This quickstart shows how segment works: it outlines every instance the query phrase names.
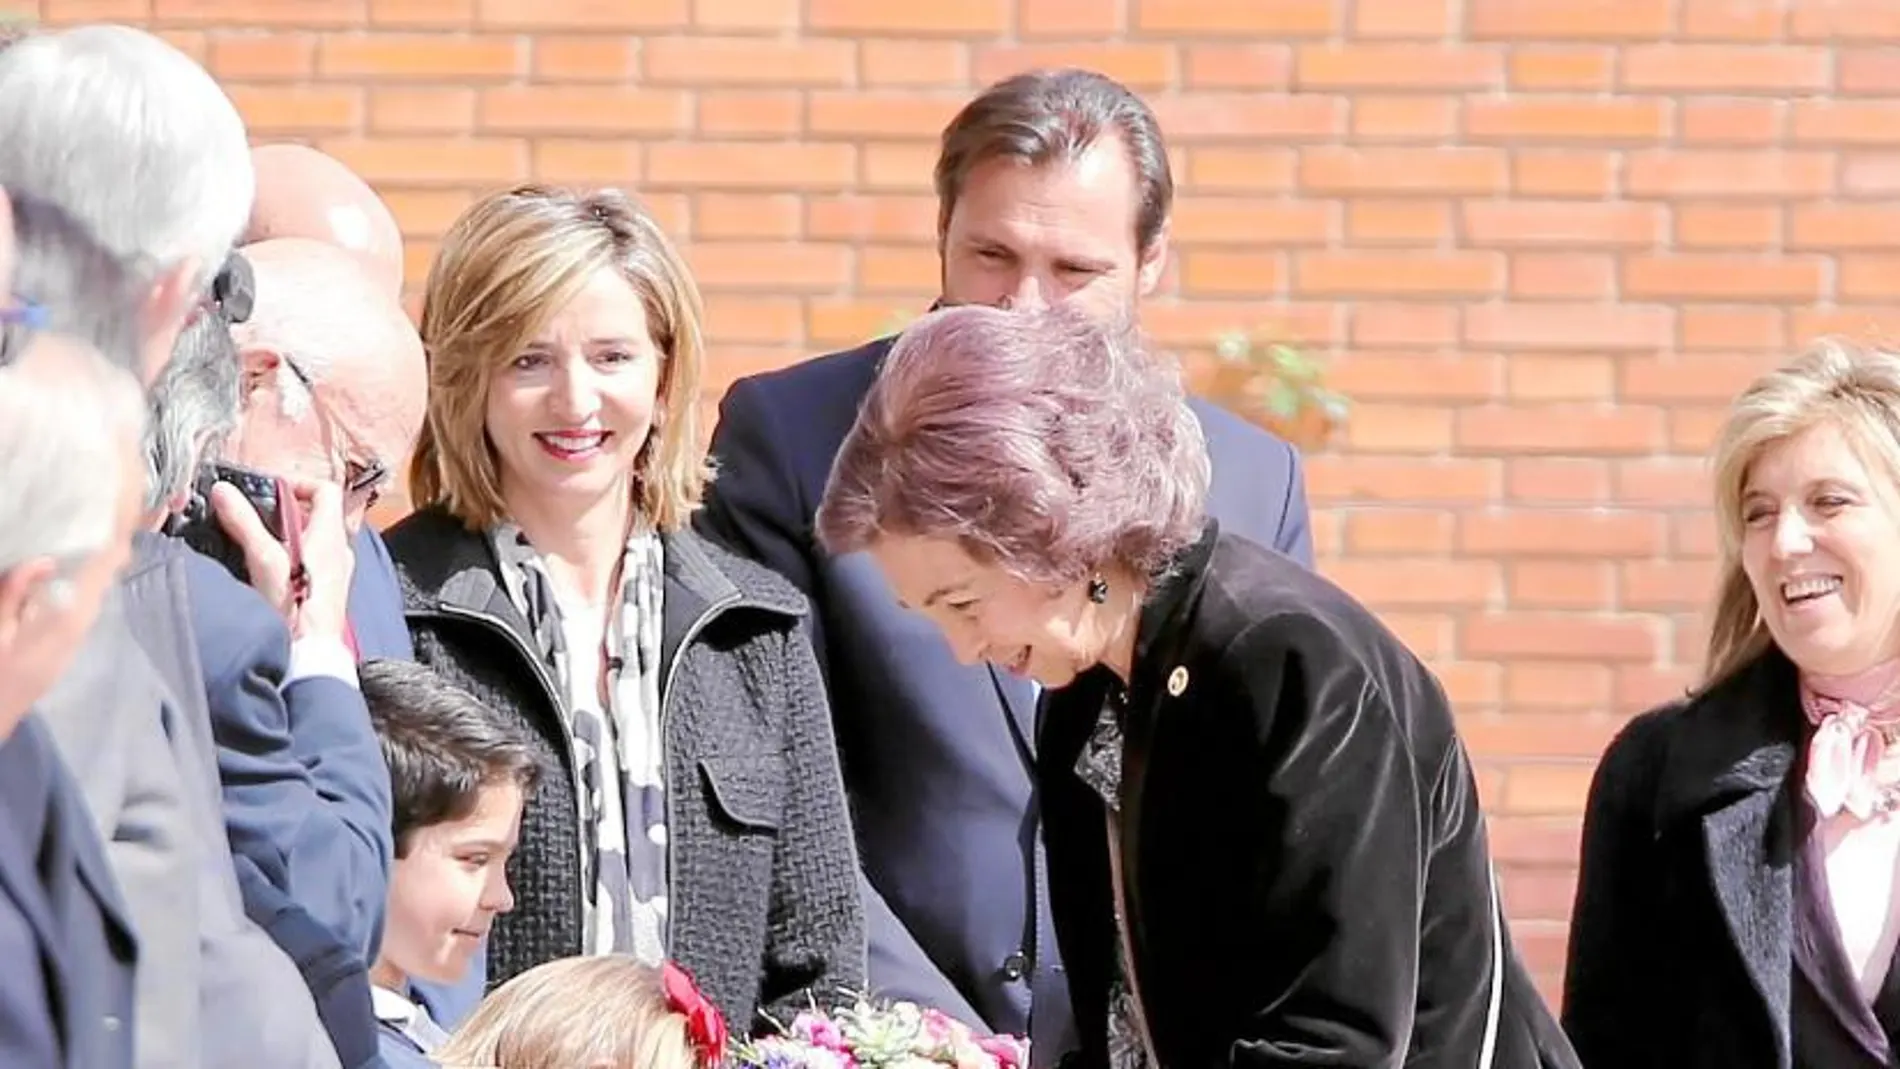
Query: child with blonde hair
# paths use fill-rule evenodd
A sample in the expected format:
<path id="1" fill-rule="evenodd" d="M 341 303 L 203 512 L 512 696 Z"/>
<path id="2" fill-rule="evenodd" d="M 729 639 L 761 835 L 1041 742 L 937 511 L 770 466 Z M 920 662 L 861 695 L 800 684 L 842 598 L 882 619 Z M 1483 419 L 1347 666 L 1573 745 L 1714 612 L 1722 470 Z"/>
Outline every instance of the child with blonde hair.
<path id="1" fill-rule="evenodd" d="M 449 1042 L 431 1055 L 445 1069 L 716 1069 L 723 1059 L 727 1037 L 722 1017 L 685 972 L 670 961 L 655 969 L 625 955 L 565 957 L 536 966 L 505 983 L 482 1002 Z"/>

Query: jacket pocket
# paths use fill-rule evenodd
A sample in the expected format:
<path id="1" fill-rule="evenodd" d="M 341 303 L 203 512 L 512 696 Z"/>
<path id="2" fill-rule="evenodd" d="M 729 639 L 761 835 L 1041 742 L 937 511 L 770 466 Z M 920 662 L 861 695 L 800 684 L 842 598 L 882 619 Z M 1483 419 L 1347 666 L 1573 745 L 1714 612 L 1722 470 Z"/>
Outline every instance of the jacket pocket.
<path id="1" fill-rule="evenodd" d="M 745 831 L 776 834 L 780 828 L 783 810 L 786 772 L 784 759 L 774 756 L 745 756 L 741 757 L 704 757 L 699 760 L 699 768 L 706 781 L 716 811 L 728 821 Z"/>

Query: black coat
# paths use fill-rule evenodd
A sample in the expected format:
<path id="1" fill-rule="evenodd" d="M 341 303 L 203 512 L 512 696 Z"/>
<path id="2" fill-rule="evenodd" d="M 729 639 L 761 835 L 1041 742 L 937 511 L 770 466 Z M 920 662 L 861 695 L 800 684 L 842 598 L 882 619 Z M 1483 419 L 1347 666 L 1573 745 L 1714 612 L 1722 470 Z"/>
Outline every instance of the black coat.
<path id="1" fill-rule="evenodd" d="M 669 817 L 669 955 L 686 967 L 738 1031 L 747 1030 L 761 1005 L 785 1018 L 808 1005 L 808 989 L 822 998 L 863 987 L 865 943 L 857 861 L 822 681 L 805 631 L 805 601 L 781 579 L 684 531 L 664 536 L 662 698 Z M 524 808 L 519 845 L 507 868 L 516 908 L 496 918 L 489 937 L 488 980 L 493 987 L 542 962 L 581 953 L 582 884 L 574 775 L 566 740 L 565 704 L 548 673 L 531 655 L 527 624 L 509 599 L 488 540 L 436 508 L 425 508 L 397 524 L 386 536 L 400 575 L 417 659 L 471 694 L 534 741 L 546 770 Z"/>
<path id="2" fill-rule="evenodd" d="M 1439 684 L 1396 638 L 1345 593 L 1279 554 L 1210 526 L 1143 609 L 1128 703 L 1121 801 L 1121 836 L 1138 979 L 1161 1062 L 1169 1069 L 1211 1066 L 1478 1067 L 1498 968 L 1502 978 L 1494 1068 L 1574 1067 L 1574 1055 L 1523 969 L 1494 906 L 1485 831 L 1471 770 Z M 1080 1065 L 1104 1066 L 1106 998 L 1115 945 L 1104 804 L 1073 770 L 1114 678 L 1099 667 L 1052 697 L 1043 723 L 1040 774 L 1055 916 L 1084 1044 Z"/>
<path id="3" fill-rule="evenodd" d="M 1787 1069 L 1792 1065 L 1790 1013 L 1796 831 L 1794 776 L 1804 731 L 1793 665 L 1772 651 L 1735 676 L 1695 698 L 1650 711 L 1634 719 L 1607 748 L 1590 790 L 1571 934 L 1563 1021 L 1588 1069 Z"/>

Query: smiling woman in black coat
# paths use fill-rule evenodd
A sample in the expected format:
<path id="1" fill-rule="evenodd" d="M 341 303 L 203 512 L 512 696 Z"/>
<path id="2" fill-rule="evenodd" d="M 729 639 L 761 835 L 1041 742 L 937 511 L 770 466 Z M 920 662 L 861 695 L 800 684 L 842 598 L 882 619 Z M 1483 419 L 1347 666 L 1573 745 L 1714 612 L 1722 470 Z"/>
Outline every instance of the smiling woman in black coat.
<path id="1" fill-rule="evenodd" d="M 1474 778 L 1441 689 L 1428 670 L 1350 596 L 1275 552 L 1222 532 L 1203 516 L 1210 464 L 1174 369 L 1120 327 L 1100 327 L 1067 313 L 1013 313 L 971 306 L 929 315 L 898 340 L 837 461 L 819 517 L 820 537 L 831 552 L 869 551 L 903 601 L 934 621 L 963 659 L 1001 664 L 1049 688 L 1037 750 L 1053 910 L 1082 1036 L 1080 1066 L 1538 1067 L 1575 1065 L 1574 1056 L 1520 965 L 1498 909 Z"/>

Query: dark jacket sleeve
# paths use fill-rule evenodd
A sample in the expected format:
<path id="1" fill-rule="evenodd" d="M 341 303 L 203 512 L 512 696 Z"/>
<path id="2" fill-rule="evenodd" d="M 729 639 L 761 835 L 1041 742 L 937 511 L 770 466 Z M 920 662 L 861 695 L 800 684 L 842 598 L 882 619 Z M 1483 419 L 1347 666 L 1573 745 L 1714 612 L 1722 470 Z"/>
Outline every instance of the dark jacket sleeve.
<path id="1" fill-rule="evenodd" d="M 321 678 L 301 680 L 283 689 L 289 662 L 288 629 L 263 600 L 205 558 L 193 558 L 188 571 L 194 625 L 198 635 L 223 797 L 223 810 L 232 853 L 248 856 L 260 875 L 321 924 L 339 933 L 365 958 L 373 955 L 380 934 L 392 848 L 390 785 L 362 694 L 343 682 Z"/>
<path id="2" fill-rule="evenodd" d="M 1253 931 L 1273 933 L 1275 951 L 1261 959 L 1260 1003 L 1231 1046 L 1230 1065 L 1269 1069 L 1318 1066 L 1387 1069 L 1406 1063 L 1419 991 L 1421 920 L 1431 843 L 1425 808 L 1435 782 L 1421 782 L 1398 702 L 1443 701 L 1428 687 L 1397 695 L 1385 693 L 1352 651 L 1319 649 L 1345 640 L 1332 634 L 1296 636 L 1290 653 L 1284 632 L 1268 640 L 1236 640 L 1222 659 L 1223 675 L 1240 682 L 1257 725 L 1259 784 L 1246 840 L 1256 856 L 1248 896 Z M 1435 945 L 1458 960 L 1434 962 L 1432 968 L 1489 966 L 1489 931 L 1472 928 L 1458 946 L 1441 937 Z M 1406 719 L 1431 719 L 1431 710 L 1406 709 Z M 1484 985 L 1473 983 L 1470 999 L 1485 999 Z M 1471 904 L 1482 915 L 1489 903 L 1480 899 Z"/>
<path id="3" fill-rule="evenodd" d="M 1666 710 L 1641 715 L 1624 728 L 1607 749 L 1594 776 L 1586 801 L 1576 897 L 1570 924 L 1562 1020 L 1585 1069 L 1636 1069 L 1653 1063 L 1652 1045 L 1644 1039 L 1652 1030 L 1643 1026 L 1655 1006 L 1667 1013 L 1667 997 L 1656 989 L 1658 939 L 1653 819 L 1658 774 L 1662 764 Z"/>
<path id="4" fill-rule="evenodd" d="M 860 872 L 824 687 L 809 642 L 801 630 L 783 632 L 780 656 L 785 669 L 788 765 L 784 822 L 775 856 L 771 916 L 761 1000 L 777 1020 L 790 1021 L 801 1008 L 809 1008 L 809 991 L 824 999 L 864 990 L 866 962 L 864 910 L 859 888 Z"/>

